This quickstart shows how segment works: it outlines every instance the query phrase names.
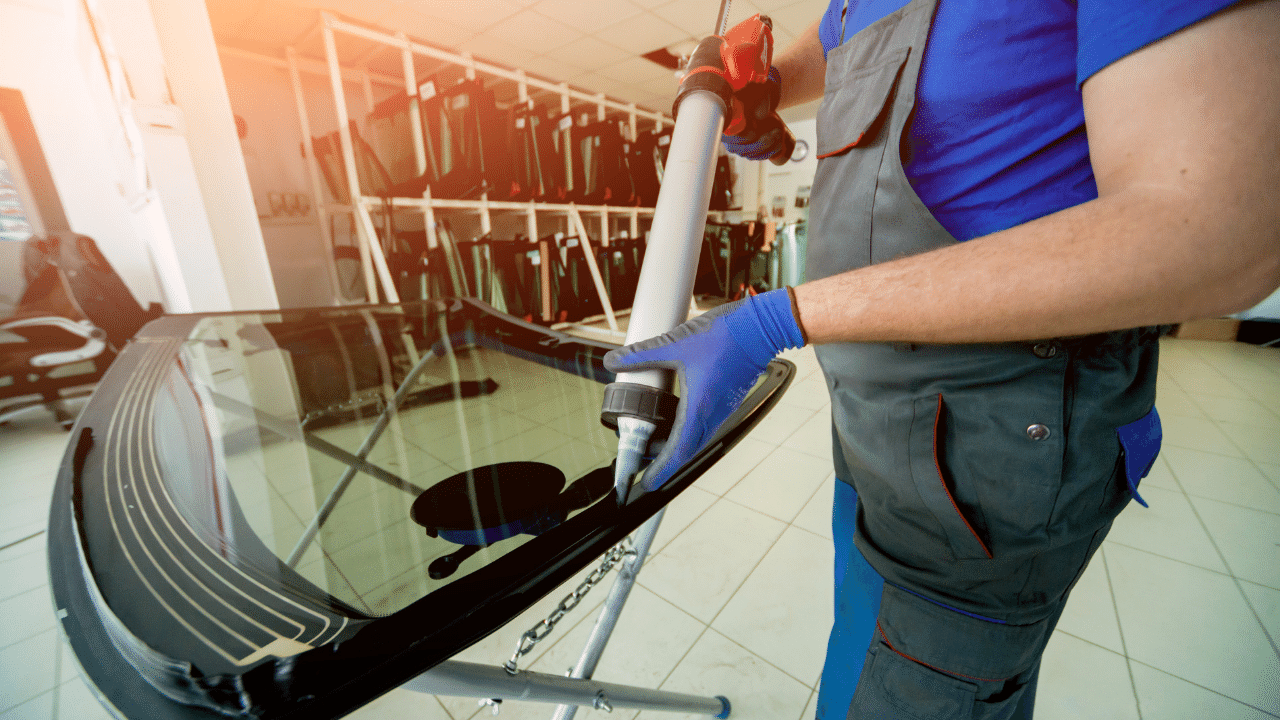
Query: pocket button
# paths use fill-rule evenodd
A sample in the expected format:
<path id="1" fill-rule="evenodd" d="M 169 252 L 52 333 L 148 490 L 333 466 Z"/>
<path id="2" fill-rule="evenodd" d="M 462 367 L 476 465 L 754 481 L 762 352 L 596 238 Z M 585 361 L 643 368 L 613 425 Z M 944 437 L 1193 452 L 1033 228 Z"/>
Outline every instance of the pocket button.
<path id="1" fill-rule="evenodd" d="M 1045 425 L 1037 423 L 1030 425 L 1027 429 L 1027 434 L 1030 439 L 1034 441 L 1041 441 L 1050 437 L 1052 431 Z"/>
<path id="2" fill-rule="evenodd" d="M 1032 349 L 1034 354 L 1041 359 L 1047 359 L 1055 357 L 1058 351 L 1057 345 L 1053 343 L 1037 343 Z"/>

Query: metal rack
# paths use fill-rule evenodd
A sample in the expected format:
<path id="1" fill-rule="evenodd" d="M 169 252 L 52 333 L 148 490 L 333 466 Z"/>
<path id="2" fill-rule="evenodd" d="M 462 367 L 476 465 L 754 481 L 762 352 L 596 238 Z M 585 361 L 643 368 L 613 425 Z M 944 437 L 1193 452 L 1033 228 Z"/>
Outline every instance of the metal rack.
<path id="1" fill-rule="evenodd" d="M 539 236 L 547 234 L 545 217 L 555 217 L 556 228 L 578 238 L 611 335 L 622 337 L 596 258 L 587 224 L 598 225 L 598 242 L 608 247 L 612 221 L 626 224 L 628 237 L 640 237 L 642 217 L 652 217 L 653 207 L 638 207 L 490 201 L 484 194 L 477 200 L 433 199 L 429 187 L 422 197 L 385 198 L 361 194 L 343 80 L 358 80 L 363 85 L 366 104 L 373 106 L 372 84 L 401 89 L 413 100 L 421 95 L 417 60 L 425 58 L 460 71 L 464 79 L 474 79 L 481 74 L 515 84 L 515 103 L 529 103 L 531 91 L 558 95 L 561 114 L 569 115 L 576 103 L 595 107 L 596 120 L 605 120 L 609 113 L 624 114 L 631 139 L 636 138 L 638 122 L 653 122 L 657 129 L 674 123 L 668 116 L 605 97 L 529 75 L 521 69 L 509 69 L 476 59 L 467 53 L 455 53 L 412 40 L 403 33 L 391 33 L 359 25 L 320 11 L 318 24 L 307 37 L 320 33 L 325 53 L 324 63 L 300 57 L 294 46 L 287 47 L 283 61 L 243 50 L 222 47 L 226 53 L 288 69 L 304 140 L 313 137 L 300 76 L 301 71 L 328 75 L 337 118 L 339 140 L 351 204 L 324 203 L 321 170 L 309 141 L 302 144 L 322 234 L 330 242 L 333 216 L 349 214 L 353 219 L 367 302 L 401 302 L 380 244 L 371 211 L 386 206 L 421 212 L 429 248 L 452 253 L 449 240 L 437 232 L 437 212 L 474 214 L 478 218 L 481 236 L 490 233 L 496 215 L 522 214 L 528 241 L 536 248 Z M 337 36 L 341 34 L 376 43 L 375 50 L 363 54 L 366 62 L 376 54 L 392 49 L 401 55 L 402 78 L 342 66 L 339 61 Z M 417 102 L 409 105 L 415 166 L 419 173 L 426 171 L 425 145 Z M 542 292 L 541 319 L 546 322 L 553 320 L 549 292 Z M 550 264 L 545 257 L 539 266 L 544 290 L 550 284 Z M 336 287 L 336 269 L 329 263 Z"/>

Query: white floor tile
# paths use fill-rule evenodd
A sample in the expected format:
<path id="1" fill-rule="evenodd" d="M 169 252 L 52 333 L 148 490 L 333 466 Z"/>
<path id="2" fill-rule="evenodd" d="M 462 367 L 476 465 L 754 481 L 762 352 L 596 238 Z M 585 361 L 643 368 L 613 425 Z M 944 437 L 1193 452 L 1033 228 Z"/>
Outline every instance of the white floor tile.
<path id="1" fill-rule="evenodd" d="M 1280 697 L 1273 689 L 1280 686 L 1280 668 L 1275 661 L 1275 653 L 1231 578 L 1196 567 L 1118 545 L 1107 547 L 1107 560 L 1124 638 L 1129 657 L 1246 703 L 1280 712 Z"/>
<path id="2" fill-rule="evenodd" d="M 56 630 L 50 629 L 0 650 L 0 712 L 21 704 L 53 688 L 54 684 Z"/>
<path id="3" fill-rule="evenodd" d="M 1241 458 L 1231 458 L 1179 447 L 1170 447 L 1163 451 L 1162 455 L 1187 494 L 1274 513 L 1280 514 L 1280 491 L 1261 472 L 1255 463 Z"/>
<path id="4" fill-rule="evenodd" d="M 36 539 L 28 540 L 31 536 L 42 532 L 47 526 L 50 504 L 50 495 L 47 493 L 39 496 L 15 501 L 8 505 L 0 506 L 0 547 L 23 541 L 40 542 Z"/>
<path id="5" fill-rule="evenodd" d="M 1173 492 L 1153 487 L 1141 487 L 1140 492 L 1150 505 L 1146 508 L 1132 501 L 1116 519 L 1107 538 L 1108 542 L 1127 545 L 1222 573 L 1228 571 L 1196 516 L 1186 496 L 1180 492 Z"/>
<path id="6" fill-rule="evenodd" d="M 1055 632 L 1043 656 L 1035 704 L 1035 720 L 1078 720 L 1082 719 L 1135 720 L 1139 718 L 1132 686 L 1124 657 L 1062 632 Z"/>
<path id="7" fill-rule="evenodd" d="M 785 522 L 792 522 L 822 482 L 831 472 L 831 466 L 829 462 L 786 447 L 778 447 L 728 492 L 723 497 Z"/>
<path id="8" fill-rule="evenodd" d="M 829 404 L 830 396 L 827 385 L 820 375 L 794 380 L 780 399 L 780 403 L 813 410 L 819 409 Z"/>
<path id="9" fill-rule="evenodd" d="M 1207 452 L 1234 457 L 1242 457 L 1242 450 L 1226 436 L 1216 423 L 1206 418 L 1196 418 L 1176 416 L 1162 418 L 1163 442 L 1168 445 L 1200 450 Z"/>
<path id="10" fill-rule="evenodd" d="M 668 504 L 657 534 L 650 548 L 650 557 L 654 556 L 691 524 L 717 500 L 716 496 L 699 488 L 695 485 L 685 490 L 674 500 Z"/>
<path id="11" fill-rule="evenodd" d="M 1280 430 L 1275 427 L 1234 422 L 1219 422 L 1219 426 L 1242 451 L 1249 458 L 1256 462 L 1273 464 L 1280 463 Z"/>
<path id="12" fill-rule="evenodd" d="M 817 690 L 814 690 L 811 694 L 808 702 L 803 710 L 799 720 L 813 720 L 816 714 L 817 700 Z"/>
<path id="13" fill-rule="evenodd" d="M 60 636 L 59 641 L 60 648 L 56 653 L 60 659 L 60 667 L 57 676 L 58 683 L 65 683 L 72 679 L 80 678 L 83 679 L 84 675 L 79 663 L 74 652 L 67 643 L 65 639 Z"/>
<path id="14" fill-rule="evenodd" d="M 593 677 L 601 681 L 647 688 L 657 688 L 669 676 L 706 628 L 704 624 L 642 587 L 635 586 Z M 531 669 L 560 676 L 575 665 L 593 627 L 598 613 L 594 612 L 588 615 L 532 665 Z M 549 717 L 550 713 L 543 711 L 540 717 Z"/>
<path id="15" fill-rule="evenodd" d="M 829 541 L 797 528 L 789 528 L 779 539 L 712 624 L 712 628 L 801 681 L 809 684 L 821 674 L 825 648 L 833 620 L 831 603 L 833 550 Z"/>
<path id="16" fill-rule="evenodd" d="M 807 703 L 811 689 L 713 630 L 707 630 L 661 688 L 689 694 L 727 697 L 731 703 L 731 719 L 736 720 L 777 720 L 781 718 L 797 718 Z M 647 720 L 705 720 L 706 716 L 665 713 L 641 713 L 638 717 Z"/>
<path id="17" fill-rule="evenodd" d="M 830 409 L 825 407 L 819 411 L 783 442 L 784 446 L 804 452 L 823 459 L 830 465 L 833 454 Z"/>
<path id="18" fill-rule="evenodd" d="M 1240 587 L 1265 628 L 1270 635 L 1273 642 L 1280 643 L 1280 590 L 1259 585 L 1241 579 Z"/>
<path id="19" fill-rule="evenodd" d="M 450 716 L 437 699 L 430 695 L 397 688 L 346 716 L 355 720 L 389 720 L 401 718 L 419 720 L 451 720 Z"/>
<path id="20" fill-rule="evenodd" d="M 1207 364 L 1202 363 L 1197 366 L 1177 366 L 1169 368 L 1169 372 L 1187 393 L 1193 396 L 1212 396 L 1243 399 L 1247 399 L 1251 397 L 1250 393 Z"/>
<path id="21" fill-rule="evenodd" d="M 776 446 L 781 444 L 801 427 L 808 420 L 819 411 L 788 405 L 778 404 L 771 409 L 763 420 L 747 436 Z"/>
<path id="22" fill-rule="evenodd" d="M 53 708 L 54 692 L 50 691 L 42 694 L 6 711 L 0 712 L 0 720 L 53 720 Z"/>
<path id="23" fill-rule="evenodd" d="M 1104 558 L 1105 547 L 1091 558 L 1089 565 L 1072 591 L 1066 607 L 1056 629 L 1123 655 L 1124 650 Z"/>
<path id="24" fill-rule="evenodd" d="M 47 586 L 42 585 L 0 602 L 0 616 L 4 621 L 0 626 L 0 648 L 4 648 L 54 627 L 55 621 L 52 605 L 52 599 Z"/>
<path id="25" fill-rule="evenodd" d="M 1170 448 L 1165 446 L 1161 451 L 1146 478 L 1142 479 L 1139 489 L 1140 493 L 1148 487 L 1154 486 L 1166 490 L 1177 492 L 1182 492 L 1172 473 L 1167 461 L 1167 454 Z"/>
<path id="26" fill-rule="evenodd" d="M 775 449 L 776 445 L 749 436 L 740 440 L 738 444 L 695 482 L 696 487 L 708 492 L 721 495 L 728 491 Z"/>
<path id="27" fill-rule="evenodd" d="M 1270 481 L 1280 490 L 1280 464 L 1262 463 L 1255 461 L 1255 464 Z"/>
<path id="28" fill-rule="evenodd" d="M 1253 399 L 1226 398 L 1207 396 L 1192 396 L 1193 400 L 1205 411 L 1206 415 L 1215 421 L 1246 424 L 1254 424 L 1260 427 L 1267 427 L 1280 432 L 1280 415 Z"/>
<path id="29" fill-rule="evenodd" d="M 813 376 L 821 377 L 821 369 L 812 346 L 799 349 L 785 351 L 778 357 L 788 360 L 796 365 L 796 381 Z"/>
<path id="30" fill-rule="evenodd" d="M 1204 418 L 1208 417 L 1202 406 L 1198 403 L 1175 382 L 1162 377 L 1162 381 L 1157 384 L 1156 406 L 1162 418 L 1177 416 Z"/>
<path id="31" fill-rule="evenodd" d="M 1280 590 L 1280 516 L 1193 496 L 1192 501 L 1230 568 L 1231 573 L 1236 576 Z"/>
<path id="32" fill-rule="evenodd" d="M 796 526 L 814 533 L 830 541 L 832 537 L 832 519 L 835 485 L 838 481 L 832 472 L 821 484 L 792 522 Z"/>
<path id="33" fill-rule="evenodd" d="M 725 605 L 785 528 L 785 524 L 734 503 L 722 500 L 714 504 L 683 532 L 647 563 L 637 582 L 705 623 L 709 623 Z"/>
<path id="34" fill-rule="evenodd" d="M 1219 720 L 1265 720 L 1274 716 L 1220 694 L 1139 662 L 1132 662 L 1131 670 L 1144 720 L 1178 720 L 1196 718 Z"/>
<path id="35" fill-rule="evenodd" d="M 48 583 L 47 560 L 45 550 L 47 538 L 42 535 L 0 553 L 0 578 L 4 578 L 0 585 L 0 601 L 4 600 Z"/>
<path id="36" fill-rule="evenodd" d="M 597 558 L 584 570 L 532 605 L 513 620 L 483 639 L 454 656 L 458 660 L 500 666 L 510 658 L 518 640 L 525 631 L 548 616 L 568 593 L 575 589 L 586 575 L 600 564 Z M 607 579 L 589 593 L 555 631 L 553 637 L 569 631 L 578 623 L 589 621 L 607 594 L 614 577 L 611 572 Z M 439 701 L 453 718 L 469 718 L 477 711 L 476 700 L 470 698 L 440 697 Z M 527 668 L 552 647 L 546 641 L 535 646 L 534 650 L 520 659 L 520 667 Z M 644 577 L 644 570 L 639 577 Z"/>
<path id="37" fill-rule="evenodd" d="M 57 710 L 58 720 L 112 720 L 112 716 L 102 704 L 92 690 L 80 678 L 74 678 L 59 686 L 57 690 L 58 697 Z"/>

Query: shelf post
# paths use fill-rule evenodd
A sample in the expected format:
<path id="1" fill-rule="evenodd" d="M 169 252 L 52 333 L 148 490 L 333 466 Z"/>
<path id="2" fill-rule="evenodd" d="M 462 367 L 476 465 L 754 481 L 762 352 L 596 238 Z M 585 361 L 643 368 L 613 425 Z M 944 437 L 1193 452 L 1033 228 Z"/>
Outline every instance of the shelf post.
<path id="1" fill-rule="evenodd" d="M 594 253 L 591 248 L 590 241 L 580 214 L 575 205 L 571 203 L 569 210 L 570 218 L 579 236 L 579 243 L 584 253 L 587 265 L 601 302 L 610 329 L 615 332 L 619 332 L 619 328 Z"/>
<path id="2" fill-rule="evenodd" d="M 559 129 L 563 136 L 563 141 L 562 145 L 565 177 L 567 190 L 574 191 L 572 157 L 573 153 L 572 142 L 572 119 L 570 115 L 571 109 L 568 83 L 562 82 L 560 86 L 560 101 L 561 117 Z M 564 118 L 569 118 L 566 125 Z"/>
<path id="3" fill-rule="evenodd" d="M 409 98 L 408 110 L 411 127 L 411 132 L 416 170 L 419 176 L 426 172 L 426 165 L 425 146 L 421 121 L 418 89 L 411 42 L 403 32 L 399 32 L 396 37 L 401 42 L 401 54 L 405 86 L 405 90 Z"/>
<path id="4" fill-rule="evenodd" d="M 367 68 L 363 68 L 361 74 L 361 80 L 365 103 L 367 108 L 367 112 L 372 113 L 375 106 L 371 78 Z"/>
<path id="5" fill-rule="evenodd" d="M 378 300 L 377 286 L 371 259 L 371 245 L 376 242 L 376 235 L 368 235 L 372 227 L 363 209 L 353 145 L 348 123 L 349 119 L 346 106 L 341 71 L 338 61 L 333 29 L 330 25 L 332 17 L 328 12 L 321 12 L 322 31 L 338 125 L 338 131 L 351 207 L 355 215 L 359 251 L 368 302 L 377 304 Z"/>
<path id="6" fill-rule="evenodd" d="M 334 305 L 341 305 L 343 297 L 341 285 L 337 272 L 333 255 L 333 238 L 329 216 L 325 206 L 319 169 L 311 142 L 312 135 L 297 63 L 297 55 L 294 47 L 290 46 L 285 50 L 291 84 L 294 94 L 303 141 L 302 147 L 314 200 L 313 205 L 316 212 L 322 236 L 322 245 L 325 249 L 327 256 L 323 261 L 332 285 Z"/>

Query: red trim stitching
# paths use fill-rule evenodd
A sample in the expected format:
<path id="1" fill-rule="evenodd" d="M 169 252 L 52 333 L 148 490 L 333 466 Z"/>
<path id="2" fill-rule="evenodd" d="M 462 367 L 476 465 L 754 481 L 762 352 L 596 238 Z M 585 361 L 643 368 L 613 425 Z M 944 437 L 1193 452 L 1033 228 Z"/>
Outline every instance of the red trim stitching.
<path id="1" fill-rule="evenodd" d="M 943 406 L 943 399 L 941 393 L 938 393 L 938 404 L 935 419 L 933 443 L 933 456 L 939 480 L 956 513 L 971 533 L 989 559 L 993 559 L 993 555 L 981 539 L 960 510 L 947 486 L 941 470 L 938 454 L 938 435 Z"/>
<path id="2" fill-rule="evenodd" d="M 841 153 L 857 145 L 862 140 L 866 133 L 862 133 L 852 142 L 843 147 L 824 154 L 817 155 L 817 159 L 824 159 Z"/>
<path id="3" fill-rule="evenodd" d="M 942 673 L 971 680 L 990 682 L 1002 682 L 1010 678 L 1001 678 L 995 679 L 970 676 L 937 667 L 919 660 L 896 649 L 889 640 L 882 628 L 879 621 L 877 621 L 877 628 L 885 644 L 891 650 L 902 657 L 916 663 Z"/>

